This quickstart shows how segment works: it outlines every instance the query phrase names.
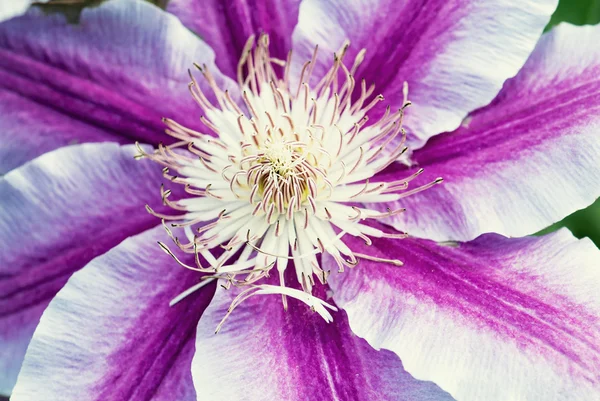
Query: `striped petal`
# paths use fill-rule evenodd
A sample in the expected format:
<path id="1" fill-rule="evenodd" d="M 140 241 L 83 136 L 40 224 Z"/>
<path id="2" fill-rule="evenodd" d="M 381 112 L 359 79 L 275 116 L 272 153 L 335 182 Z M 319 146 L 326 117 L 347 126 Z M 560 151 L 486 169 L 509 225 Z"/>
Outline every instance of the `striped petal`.
<path id="1" fill-rule="evenodd" d="M 207 0 L 171 0 L 168 4 L 167 10 L 179 17 L 183 24 L 195 32 L 214 49 L 217 59 L 216 64 L 224 74 L 236 79 L 238 62 L 242 54 L 243 47 L 250 36 L 265 33 L 269 34 L 271 56 L 284 60 L 291 48 L 291 39 L 293 30 L 298 20 L 298 11 L 300 0 Z"/>
<path id="2" fill-rule="evenodd" d="M 168 302 L 180 292 L 197 282 L 198 275 L 174 264 L 171 258 L 156 245 L 157 240 L 168 240 L 161 226 L 126 240 L 106 254 L 95 259 L 74 275 L 52 301 L 43 316 L 31 342 L 11 401 L 34 400 L 106 400 L 189 401 L 196 400 L 190 370 L 190 365 L 194 350 L 194 333 L 197 321 L 214 293 L 214 285 L 172 307 Z"/>
<path id="3" fill-rule="evenodd" d="M 357 250 L 377 257 L 403 259 L 403 267 L 363 260 L 353 271 L 333 276 L 330 280 L 335 302 L 346 310 L 353 333 L 364 338 L 375 348 L 392 350 L 401 358 L 408 372 L 420 380 L 431 380 L 460 401 L 543 400 L 563 400 L 593 401 L 600 399 L 600 272 L 600 251 L 588 240 L 577 240 L 566 229 L 547 236 L 509 239 L 491 233 L 471 242 L 446 246 L 419 239 L 395 240 L 378 240 L 368 249 L 360 239 L 351 244 Z"/>
<path id="4" fill-rule="evenodd" d="M 438 240 L 468 240 L 487 232 L 496 232 L 508 236 L 521 236 L 537 232 L 577 210 L 587 206 L 600 196 L 600 80 L 600 48 L 596 45 L 600 33 L 600 26 L 576 27 L 564 23 L 545 35 L 519 75 L 507 83 L 498 97 L 491 105 L 477 112 L 458 130 L 433 138 L 425 148 L 413 154 L 414 165 L 409 171 L 398 165 L 376 178 L 386 181 L 415 172 L 418 168 L 424 168 L 421 183 L 442 176 L 445 180 L 444 184 L 405 199 L 390 207 L 407 207 L 407 212 L 392 221 L 396 228 L 405 230 L 416 236 Z"/>
<path id="5" fill-rule="evenodd" d="M 383 400 L 424 401 L 452 401 L 451 397 L 432 383 L 417 381 L 405 372 L 399 359 L 390 351 L 375 351 L 363 340 L 352 335 L 344 312 L 336 313 L 333 323 L 326 323 L 319 315 L 293 299 L 288 299 L 290 308 L 285 312 L 278 297 L 259 295 L 245 301 L 235 309 L 217 335 L 214 329 L 226 313 L 233 298 L 232 292 L 218 288 L 211 305 L 207 308 L 198 325 L 196 351 L 192 366 L 192 373 L 199 398 L 214 401 L 246 400 L 279 401 Z"/>
<path id="6" fill-rule="evenodd" d="M 319 44 L 321 55 L 314 76 L 321 76 L 331 62 L 332 53 L 339 50 L 345 40 L 349 39 L 351 45 L 347 57 L 351 61 L 362 48 L 366 49 L 365 58 L 355 77 L 358 84 L 363 77 L 368 84 L 375 84 L 377 92 L 382 93 L 393 108 L 401 107 L 403 100 L 403 82 L 408 82 L 410 98 L 416 106 L 406 118 L 413 147 L 420 147 L 434 135 L 457 128 L 468 113 L 489 103 L 498 92 L 506 79 L 514 76 L 523 65 L 534 47 L 557 4 L 557 0 L 465 0 L 367 0 L 348 2 L 341 0 L 306 0 L 301 4 L 298 26 L 294 32 L 293 43 L 296 61 L 302 63 L 311 57 L 315 44 Z"/>
<path id="7" fill-rule="evenodd" d="M 0 24 L 0 138 L 3 144 L 0 148 L 0 173 L 5 172 L 43 153 L 69 144 L 85 142 L 115 141 L 130 143 L 136 140 L 156 144 L 166 139 L 161 117 L 176 118 L 180 123 L 189 124 L 196 122 L 199 116 L 197 106 L 187 91 L 188 69 L 193 67 L 193 63 L 206 64 L 222 87 L 234 90 L 229 79 L 221 76 L 214 64 L 214 54 L 211 49 L 183 26 L 175 17 L 144 1 L 124 0 L 113 0 L 96 7 L 84 9 L 77 24 L 69 23 L 62 14 L 46 13 L 41 8 L 33 8 L 25 15 Z M 199 81 L 206 93 L 212 92 L 204 80 Z"/>
<path id="8" fill-rule="evenodd" d="M 157 219 L 144 210 L 145 203 L 160 210 L 159 188 L 161 176 L 155 165 L 147 161 L 135 161 L 132 156 L 137 152 L 132 145 L 121 147 L 115 143 L 77 145 L 60 149 L 46 154 L 0 178 L 0 284 L 0 394 L 9 394 L 14 384 L 30 339 L 42 313 L 52 298 L 62 287 L 71 275 L 97 256 L 107 251 L 128 237 L 157 224 Z"/>

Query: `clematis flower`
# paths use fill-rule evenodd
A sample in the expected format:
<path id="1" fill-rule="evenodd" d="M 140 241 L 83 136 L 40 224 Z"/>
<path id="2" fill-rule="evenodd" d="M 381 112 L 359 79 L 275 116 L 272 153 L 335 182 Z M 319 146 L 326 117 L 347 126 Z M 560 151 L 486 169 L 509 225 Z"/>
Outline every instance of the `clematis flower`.
<path id="1" fill-rule="evenodd" d="M 89 399 L 94 400 L 375 400 L 597 400 L 600 393 L 600 256 L 589 240 L 576 240 L 565 230 L 541 237 L 527 236 L 600 197 L 599 94 L 595 81 L 600 63 L 600 52 L 595 44 L 599 28 L 562 25 L 539 37 L 556 4 L 552 1 L 337 2 L 320 0 L 222 3 L 172 0 L 165 11 L 142 1 L 112 0 L 83 11 L 76 25 L 38 8 L 0 24 L 0 109 L 2 113 L 0 255 L 0 391 L 17 400 Z M 187 73 L 197 63 L 199 77 Z"/>

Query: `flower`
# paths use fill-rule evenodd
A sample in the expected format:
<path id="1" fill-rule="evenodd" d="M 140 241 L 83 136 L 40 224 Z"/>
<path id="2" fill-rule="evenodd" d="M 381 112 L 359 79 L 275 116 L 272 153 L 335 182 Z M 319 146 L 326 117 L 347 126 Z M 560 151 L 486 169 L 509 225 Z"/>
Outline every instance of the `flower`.
<path id="1" fill-rule="evenodd" d="M 600 57 L 595 44 L 598 28 L 561 25 L 539 38 L 556 2 L 404 2 L 342 3 L 322 1 L 217 4 L 172 0 L 165 11 L 141 1 L 111 0 L 82 12 L 78 24 L 68 24 L 62 16 L 37 9 L 0 24 L 1 123 L 1 178 L 0 259 L 0 391 L 8 393 L 17 381 L 11 399 L 174 399 L 275 399 L 596 400 L 599 392 L 600 351 L 600 315 L 598 250 L 587 240 L 575 240 L 566 230 L 541 237 L 526 237 L 600 196 L 599 142 L 595 139 L 600 105 L 595 80 Z M 187 296 L 201 281 L 199 273 L 179 266 L 155 244 L 171 241 L 163 226 L 144 207 L 163 217 L 171 214 L 169 205 L 191 207 L 199 202 L 168 182 L 160 197 L 161 170 L 149 160 L 132 160 L 138 151 L 133 142 L 153 144 L 159 152 L 140 144 L 141 151 L 186 173 L 194 169 L 180 164 L 188 151 L 161 133 L 163 116 L 173 134 L 206 135 L 196 104 L 186 95 L 187 69 L 197 62 L 212 78 L 196 80 L 192 89 L 204 105 L 231 102 L 205 114 L 206 122 L 223 134 L 221 114 L 244 105 L 245 95 L 236 85 L 237 65 L 248 36 L 267 32 L 273 58 L 286 60 L 290 48 L 289 77 L 301 77 L 304 61 L 312 59 L 315 43 L 320 45 L 310 77 L 325 77 L 333 56 L 350 39 L 343 60 L 364 59 L 355 72 L 356 82 L 373 82 L 394 111 L 404 107 L 407 81 L 413 106 L 403 115 L 411 156 L 380 171 L 369 182 L 393 182 L 417 175 L 409 188 L 418 188 L 444 176 L 445 183 L 405 198 L 364 205 L 384 198 L 356 200 L 354 207 L 380 213 L 407 210 L 364 225 L 385 234 L 409 232 L 409 238 L 373 238 L 370 246 L 361 238 L 346 234 L 343 241 L 360 263 L 339 275 L 335 252 L 322 258 L 320 268 L 333 271 L 326 285 L 314 284 L 312 296 L 339 309 L 327 322 L 296 299 L 289 299 L 287 312 L 276 297 L 253 297 L 238 305 L 217 336 L 213 332 L 240 291 L 211 282 Z M 270 171 L 283 176 L 295 171 L 297 144 L 273 141 L 250 154 L 263 200 L 289 205 L 293 195 L 282 200 L 264 195 Z M 283 278 L 290 291 L 297 290 L 295 270 L 287 267 Z M 181 263 L 196 268 L 194 251 L 176 254 Z M 278 275 L 269 275 L 262 282 L 282 292 Z M 225 172 L 228 193 L 245 194 Z M 266 102 L 253 89 L 246 101 L 254 106 Z M 313 184 L 306 179 L 302 193 L 308 206 Z M 195 140 L 190 149 L 202 153 L 204 142 Z M 364 130 L 377 121 L 374 108 Z M 266 252 L 264 267 L 274 261 Z M 195 176 L 181 173 L 180 182 Z M 229 151 L 237 151 L 219 135 Z M 401 133 L 391 141 L 401 145 Z"/>
<path id="2" fill-rule="evenodd" d="M 209 274 L 204 280 L 172 301 L 171 306 L 214 279 L 220 279 L 228 289 L 232 285 L 250 287 L 236 295 L 228 314 L 243 300 L 258 294 L 281 294 L 286 309 L 288 296 L 304 302 L 329 322 L 333 318 L 327 310 L 336 308 L 311 295 L 316 276 L 324 286 L 331 271 L 321 268 L 318 255 L 331 255 L 339 272 L 358 264 L 358 258 L 401 266 L 400 260 L 379 258 L 351 251 L 344 241 L 345 234 L 360 238 L 370 245 L 371 238 L 406 238 L 405 234 L 395 234 L 364 224 L 364 220 L 389 218 L 400 213 L 405 209 L 389 210 L 384 213 L 355 205 L 366 202 L 377 203 L 396 201 L 440 183 L 441 178 L 406 192 L 409 183 L 422 173 L 422 169 L 408 177 L 387 182 L 369 182 L 370 178 L 392 164 L 407 150 L 402 122 L 405 110 L 410 105 L 405 84 L 403 105 L 393 113 L 388 107 L 378 120 L 367 125 L 369 111 L 384 99 L 382 94 L 367 102 L 373 87 L 369 88 L 362 82 L 358 98 L 353 100 L 356 84 L 353 78 L 365 52 L 359 53 L 350 70 L 343 64 L 347 43 L 335 54 L 333 65 L 313 88 L 309 84 L 318 49 L 304 65 L 297 86 L 292 88 L 289 73 L 290 63 L 271 59 L 268 35 L 262 35 L 254 49 L 254 36 L 246 43 L 237 72 L 243 103 L 250 116 L 246 115 L 229 93 L 218 88 L 210 71 L 197 65 L 214 92 L 219 108 L 209 102 L 192 73 L 190 91 L 205 115 L 200 120 L 217 138 L 184 127 L 170 119 L 164 119 L 167 133 L 179 141 L 169 146 L 159 145 L 159 150 L 150 154 L 140 148 L 140 157 L 147 157 L 164 166 L 163 174 L 171 181 L 185 186 L 185 192 L 193 196 L 174 202 L 168 199 L 172 191 L 161 189 L 163 202 L 179 212 L 175 215 L 158 214 L 148 207 L 148 211 L 161 219 L 168 235 L 182 252 L 195 255 L 196 266 L 185 265 L 163 242 L 158 244 L 182 266 L 190 270 Z M 301 291 L 286 286 L 284 277 L 291 260 Z M 164 220 L 177 221 L 171 227 L 185 228 L 189 242 L 183 244 L 166 224 Z M 260 283 L 277 266 L 280 287 Z M 275 69 L 279 62 L 287 66 L 280 80 Z M 216 259 L 213 252 L 222 248 L 226 250 Z M 189 152 L 178 151 L 185 146 Z M 208 265 L 200 263 L 201 256 Z"/>

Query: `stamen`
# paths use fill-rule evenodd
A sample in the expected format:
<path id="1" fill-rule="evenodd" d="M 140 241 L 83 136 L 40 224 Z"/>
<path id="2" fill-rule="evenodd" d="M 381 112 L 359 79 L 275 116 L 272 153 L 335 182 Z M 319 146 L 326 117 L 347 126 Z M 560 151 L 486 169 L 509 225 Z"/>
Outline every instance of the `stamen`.
<path id="1" fill-rule="evenodd" d="M 169 306 L 174 306 L 188 296 L 214 281 L 216 279 L 214 278 L 208 278 L 203 280 L 199 283 L 189 288 L 183 292 L 178 295 L 169 302 Z"/>
<path id="2" fill-rule="evenodd" d="M 372 261 L 392 264 L 396 266 L 403 266 L 404 264 L 402 261 L 394 259 L 388 259 L 376 257 L 360 253 L 354 253 L 354 255 L 360 259 L 370 260 Z"/>
<path id="3" fill-rule="evenodd" d="M 161 219 L 168 236 L 182 252 L 194 255 L 196 267 L 186 265 L 161 241 L 158 246 L 180 265 L 187 269 L 205 274 L 200 282 L 175 297 L 170 304 L 174 305 L 216 279 L 224 289 L 242 287 L 216 331 L 240 303 L 254 295 L 280 294 L 285 309 L 289 298 L 295 298 L 307 304 L 327 321 L 333 319 L 327 310 L 336 308 L 311 295 L 315 282 L 326 283 L 328 273 L 320 265 L 318 255 L 329 254 L 340 271 L 354 266 L 362 259 L 402 266 L 402 261 L 353 252 L 343 240 L 346 234 L 363 239 L 368 246 L 372 244 L 371 238 L 402 239 L 408 235 L 401 233 L 387 233 L 361 222 L 395 216 L 405 210 L 400 207 L 381 212 L 361 206 L 359 202 L 380 203 L 399 200 L 439 184 L 441 179 L 408 190 L 409 185 L 423 170 L 390 182 L 370 182 L 373 176 L 394 162 L 405 150 L 406 133 L 402 127 L 405 111 L 409 105 L 407 83 L 403 87 L 403 104 L 393 114 L 389 105 L 376 122 L 370 122 L 367 115 L 385 99 L 380 95 L 372 97 L 375 87 L 362 79 L 358 89 L 355 76 L 365 56 L 365 49 L 360 50 L 349 68 L 344 63 L 348 42 L 335 55 L 330 69 L 317 79 L 313 77 L 318 51 L 316 46 L 311 59 L 302 64 L 297 87 L 290 88 L 290 51 L 285 61 L 270 57 L 268 35 L 250 36 L 244 47 L 237 69 L 239 92 L 221 89 L 206 65 L 195 65 L 214 95 L 217 105 L 211 103 L 191 71 L 189 90 L 202 112 L 200 119 L 205 128 L 196 131 L 167 118 L 163 119 L 167 133 L 178 141 L 168 146 L 160 144 L 154 153 L 148 153 L 139 145 L 137 158 L 146 157 L 163 166 L 163 175 L 173 183 L 183 185 L 187 197 L 174 201 L 172 191 L 161 187 L 161 197 L 164 205 L 180 212 L 176 215 L 158 213 L 147 206 L 148 212 Z M 276 265 L 280 285 L 260 284 Z M 297 283 L 285 283 L 284 272 L 288 267 L 296 270 Z M 172 230 L 181 229 L 185 235 L 175 236 Z M 221 251 L 217 259 L 211 252 L 216 248 Z M 301 290 L 287 287 L 297 285 Z"/>

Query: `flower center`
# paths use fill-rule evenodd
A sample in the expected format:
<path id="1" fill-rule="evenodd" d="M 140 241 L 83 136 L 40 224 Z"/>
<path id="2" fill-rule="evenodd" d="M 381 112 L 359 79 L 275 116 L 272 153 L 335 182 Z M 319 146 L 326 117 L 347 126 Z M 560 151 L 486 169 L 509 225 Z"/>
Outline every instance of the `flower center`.
<path id="1" fill-rule="evenodd" d="M 294 148 L 294 144 L 290 142 L 286 142 L 280 139 L 280 140 L 271 141 L 267 142 L 262 150 L 262 159 L 256 161 L 259 163 L 264 163 L 272 172 L 274 174 L 283 178 L 286 178 L 298 170 L 300 164 L 304 158 L 299 148 L 297 152 Z"/>
<path id="2" fill-rule="evenodd" d="M 206 129 L 201 132 L 185 127 L 169 119 L 164 119 L 168 134 L 180 140 L 171 146 L 160 145 L 155 153 L 147 154 L 140 148 L 142 155 L 164 165 L 164 176 L 183 186 L 189 197 L 175 201 L 170 200 L 171 191 L 162 191 L 163 201 L 184 214 L 164 215 L 149 211 L 162 219 L 166 230 L 181 251 L 195 255 L 196 266 L 185 265 L 162 242 L 160 246 L 184 267 L 206 274 L 204 282 L 176 298 L 174 303 L 210 280 L 219 279 L 227 289 L 232 285 L 246 287 L 233 303 L 230 311 L 247 297 L 259 294 L 282 294 L 285 307 L 289 295 L 308 304 L 328 321 L 333 319 L 325 307 L 336 309 L 311 294 L 315 277 L 325 285 L 329 272 L 321 267 L 319 255 L 329 254 L 337 264 L 339 271 L 355 266 L 361 258 L 400 265 L 400 261 L 377 258 L 351 250 L 343 241 L 346 235 L 360 237 L 369 245 L 372 237 L 403 238 L 405 234 L 391 234 L 363 223 L 369 219 L 381 219 L 403 212 L 401 208 L 384 213 L 361 206 L 366 203 L 387 203 L 396 201 L 439 183 L 441 179 L 409 190 L 409 182 L 422 172 L 391 182 L 370 182 L 373 176 L 391 164 L 406 151 L 402 121 L 408 102 L 406 84 L 403 105 L 393 113 L 389 106 L 376 121 L 370 122 L 367 113 L 384 99 L 381 95 L 373 97 L 374 86 L 368 87 L 364 81 L 357 86 L 354 77 L 365 53 L 359 52 L 351 68 L 347 68 L 343 62 L 347 45 L 335 55 L 332 67 L 318 81 L 312 77 L 317 53 L 300 68 L 297 84 L 290 79 L 291 52 L 287 61 L 274 60 L 269 56 L 267 35 L 262 35 L 255 45 L 253 36 L 247 43 L 238 67 L 239 94 L 222 91 L 206 67 L 197 66 L 213 91 L 215 101 L 211 102 L 191 73 L 190 93 L 205 114 L 200 118 Z M 293 267 L 301 290 L 286 287 L 284 271 Z M 260 284 L 274 268 L 279 272 L 279 285 Z M 172 228 L 183 228 L 187 242 L 183 243 L 172 232 Z M 283 67 L 282 79 L 274 70 Z M 214 252 L 218 249 L 225 249 L 218 257 Z"/>
<path id="3" fill-rule="evenodd" d="M 303 144 L 296 141 L 287 141 L 282 137 L 277 138 L 269 138 L 262 147 L 250 150 L 250 154 L 244 158 L 240 166 L 241 171 L 247 172 L 245 182 L 236 182 L 235 186 L 239 187 L 240 192 L 246 189 L 250 189 L 249 202 L 256 205 L 255 212 L 260 209 L 267 213 L 267 220 L 271 223 L 275 215 L 286 214 L 291 216 L 300 210 L 302 205 L 310 198 L 309 202 L 313 202 L 316 197 L 316 183 L 318 179 L 316 172 L 319 168 L 315 156 L 310 153 Z"/>

